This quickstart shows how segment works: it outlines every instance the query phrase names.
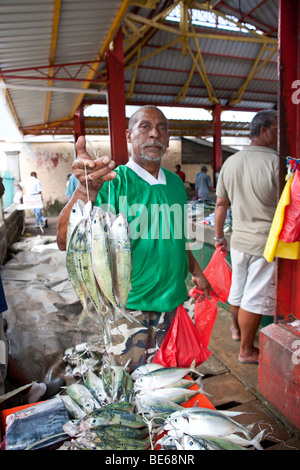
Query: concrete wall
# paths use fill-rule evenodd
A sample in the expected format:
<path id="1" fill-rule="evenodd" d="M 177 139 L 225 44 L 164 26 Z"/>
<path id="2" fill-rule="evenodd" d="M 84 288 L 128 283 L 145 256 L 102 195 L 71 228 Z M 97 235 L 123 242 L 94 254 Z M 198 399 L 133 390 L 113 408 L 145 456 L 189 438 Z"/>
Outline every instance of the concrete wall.
<path id="1" fill-rule="evenodd" d="M 3 265 L 7 260 L 7 251 L 9 247 L 18 240 L 22 232 L 23 226 L 23 215 L 22 211 L 17 211 L 13 205 L 8 208 L 0 219 L 0 265 Z"/>

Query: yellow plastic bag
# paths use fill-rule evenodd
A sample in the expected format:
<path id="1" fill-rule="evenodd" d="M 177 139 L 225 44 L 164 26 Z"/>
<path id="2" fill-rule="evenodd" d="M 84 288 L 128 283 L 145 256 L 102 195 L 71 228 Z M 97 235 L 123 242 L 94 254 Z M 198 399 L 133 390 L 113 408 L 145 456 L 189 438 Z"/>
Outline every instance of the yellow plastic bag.
<path id="1" fill-rule="evenodd" d="M 267 242 L 265 248 L 264 252 L 264 256 L 267 261 L 272 262 L 275 256 L 276 257 L 296 260 L 300 258 L 300 242 L 290 243 L 284 242 L 278 239 L 281 231 L 284 221 L 285 208 L 290 204 L 290 199 L 291 187 L 294 175 L 293 172 L 288 179 L 286 183 L 277 206 L 272 223 Z"/>

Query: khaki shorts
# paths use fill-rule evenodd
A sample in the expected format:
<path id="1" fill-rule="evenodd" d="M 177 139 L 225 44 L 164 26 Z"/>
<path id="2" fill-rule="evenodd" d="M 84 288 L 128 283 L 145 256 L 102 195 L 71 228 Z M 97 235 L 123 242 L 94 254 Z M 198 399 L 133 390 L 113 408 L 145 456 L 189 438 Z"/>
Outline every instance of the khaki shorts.
<path id="1" fill-rule="evenodd" d="M 231 305 L 240 307 L 247 311 L 268 316 L 273 316 L 275 311 L 275 262 L 267 262 L 265 258 L 250 255 L 231 248 L 232 279 L 232 283 L 228 300 Z"/>
<path id="2" fill-rule="evenodd" d="M 177 311 L 159 313 L 161 312 L 134 311 L 126 310 L 129 313 L 134 316 L 137 321 L 133 322 L 123 317 L 114 321 L 107 319 L 105 327 L 106 329 L 106 350 L 109 357 L 115 365 L 125 366 L 129 359 L 128 367 L 131 372 L 141 365 L 150 362 L 160 347 L 171 325 Z"/>

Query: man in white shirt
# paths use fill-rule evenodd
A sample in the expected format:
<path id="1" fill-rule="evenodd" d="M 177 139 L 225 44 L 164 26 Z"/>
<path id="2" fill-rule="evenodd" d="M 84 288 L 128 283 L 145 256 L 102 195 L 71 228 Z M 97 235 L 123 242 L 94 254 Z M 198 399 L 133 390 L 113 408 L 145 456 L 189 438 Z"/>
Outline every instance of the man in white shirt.
<path id="1" fill-rule="evenodd" d="M 219 176 L 216 190 L 217 198 L 215 214 L 215 247 L 221 246 L 222 251 L 228 250 L 223 228 L 229 203 L 231 203 L 233 223 L 233 232 L 231 238 L 232 285 L 228 301 L 230 305 L 233 320 L 232 329 L 232 339 L 241 341 L 240 350 L 238 359 L 242 364 L 258 363 L 259 351 L 253 344 L 260 322 L 262 315 L 273 316 L 275 308 L 275 262 L 270 263 L 263 257 L 264 249 L 277 205 L 279 158 L 276 151 L 277 147 L 277 112 L 272 110 L 258 112 L 251 122 L 250 131 L 251 144 L 227 159 L 223 165 Z"/>
<path id="2" fill-rule="evenodd" d="M 31 172 L 31 176 L 20 183 L 21 188 L 24 188 L 27 195 L 33 195 L 42 194 L 42 187 L 40 182 L 37 178 L 37 173 L 35 172 Z M 42 208 L 38 208 L 40 209 L 33 209 L 35 216 L 35 226 L 37 227 L 41 226 L 47 228 L 48 225 L 47 220 L 42 214 Z"/>

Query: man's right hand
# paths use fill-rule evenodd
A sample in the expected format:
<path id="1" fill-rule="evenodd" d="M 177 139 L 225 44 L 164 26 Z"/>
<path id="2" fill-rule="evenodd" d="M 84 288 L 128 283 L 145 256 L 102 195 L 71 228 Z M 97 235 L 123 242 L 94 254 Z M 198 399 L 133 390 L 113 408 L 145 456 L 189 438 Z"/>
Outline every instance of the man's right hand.
<path id="1" fill-rule="evenodd" d="M 75 175 L 79 181 L 82 188 L 86 190 L 86 186 L 88 183 L 88 189 L 91 200 L 95 200 L 100 189 L 105 181 L 109 181 L 115 178 L 117 174 L 114 170 L 115 166 L 115 162 L 108 156 L 104 156 L 100 157 L 95 160 L 92 160 L 86 149 L 86 142 L 84 136 L 80 136 L 76 143 L 77 158 L 73 161 L 72 168 Z"/>

